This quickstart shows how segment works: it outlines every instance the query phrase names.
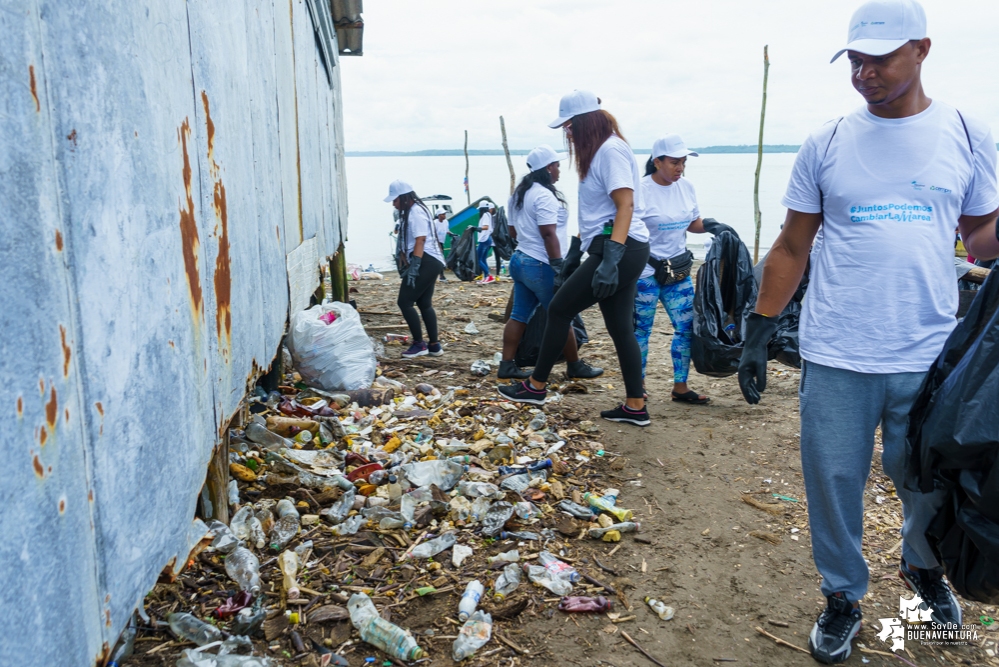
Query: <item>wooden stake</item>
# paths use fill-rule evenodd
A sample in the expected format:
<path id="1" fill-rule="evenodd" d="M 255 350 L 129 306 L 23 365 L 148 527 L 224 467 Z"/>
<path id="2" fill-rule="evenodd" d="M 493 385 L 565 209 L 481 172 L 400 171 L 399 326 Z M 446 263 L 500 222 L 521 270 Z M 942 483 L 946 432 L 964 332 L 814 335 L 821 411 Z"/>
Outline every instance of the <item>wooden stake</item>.
<path id="1" fill-rule="evenodd" d="M 469 172 L 468 140 L 468 133 L 466 129 L 464 132 L 464 146 L 465 168 L 465 181 L 464 181 L 467 200 L 469 206 L 471 202 L 470 197 Z"/>
<path id="2" fill-rule="evenodd" d="M 515 189 L 515 174 L 508 145 L 504 119 L 502 115 L 499 118 L 501 128 L 502 144 L 510 175 L 510 194 L 512 195 Z"/>
<path id="3" fill-rule="evenodd" d="M 754 246 L 754 264 L 759 261 L 759 250 L 761 226 L 761 214 L 759 206 L 759 185 L 763 151 L 764 125 L 767 94 L 767 85 L 769 64 L 768 53 L 768 46 L 764 45 L 764 68 L 763 91 L 758 146 L 758 159 L 755 173 L 754 198 L 755 237 Z"/>
<path id="4" fill-rule="evenodd" d="M 661 667 L 667 667 L 664 664 L 652 656 L 636 642 L 625 632 L 622 629 L 621 633 L 622 637 L 631 644 L 637 649 L 646 657 L 653 662 Z"/>

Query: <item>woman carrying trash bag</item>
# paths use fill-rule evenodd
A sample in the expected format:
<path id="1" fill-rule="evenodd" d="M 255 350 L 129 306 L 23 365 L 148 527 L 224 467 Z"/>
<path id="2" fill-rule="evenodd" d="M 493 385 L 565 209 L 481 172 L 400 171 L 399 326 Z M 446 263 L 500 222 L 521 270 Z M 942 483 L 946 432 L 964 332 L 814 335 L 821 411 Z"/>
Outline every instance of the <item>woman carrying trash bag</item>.
<path id="1" fill-rule="evenodd" d="M 482 278 L 479 283 L 487 284 L 496 281 L 496 277 L 491 276 L 488 264 L 488 254 L 493 245 L 492 236 L 492 228 L 494 217 L 489 210 L 492 203 L 484 199 L 478 204 L 479 212 L 479 216 L 477 253 L 478 267 L 482 273 Z"/>
<path id="2" fill-rule="evenodd" d="M 648 233 L 637 214 L 641 207 L 639 173 L 632 151 L 622 136 L 612 115 L 600 108 L 600 100 L 590 92 L 577 90 L 563 97 L 560 103 L 559 116 L 549 127 L 563 129 L 580 178 L 578 212 L 581 251 L 589 251 L 588 259 L 579 265 L 581 253 L 567 257 L 556 281 L 557 291 L 549 306 L 547 324 L 536 366 L 529 379 L 497 388 L 501 395 L 512 401 L 542 405 L 546 397 L 546 385 L 551 369 L 564 345 L 573 317 L 594 304 L 599 305 L 607 329 L 615 345 L 626 390 L 626 402 L 618 407 L 600 412 L 602 418 L 646 427 L 650 422 L 643 395 L 640 350 L 634 332 L 633 316 L 636 285 L 649 257 Z"/>
<path id="3" fill-rule="evenodd" d="M 399 229 L 396 252 L 396 258 L 401 280 L 397 304 L 410 329 L 413 344 L 401 356 L 406 359 L 429 355 L 440 356 L 444 353 L 439 338 L 437 317 L 432 302 L 436 283 L 443 269 L 444 263 L 440 245 L 437 241 L 433 224 L 429 210 L 417 196 L 410 185 L 399 179 L 390 184 L 389 193 L 384 202 L 390 202 L 400 212 Z M 429 344 L 423 340 L 420 315 L 427 329 Z"/>
<path id="4" fill-rule="evenodd" d="M 563 153 L 558 153 L 548 145 L 542 145 L 530 151 L 526 161 L 530 172 L 522 178 L 507 204 L 510 226 L 518 245 L 509 262 L 509 274 L 514 282 L 513 308 L 503 331 L 502 359 L 496 376 L 501 379 L 527 379 L 532 373 L 520 369 L 514 358 L 535 308 L 539 305 L 547 311 L 554 294 L 554 282 L 563 265 L 563 254 L 568 249 L 567 228 L 568 214 L 563 196 L 554 186 L 560 176 L 560 161 L 568 156 Z M 562 350 L 567 362 L 567 376 L 577 378 L 591 378 L 600 376 L 604 370 L 590 366 L 579 358 L 575 335 L 571 326 Z"/>
<path id="5" fill-rule="evenodd" d="M 719 234 L 723 231 L 735 232 L 728 226 L 711 219 L 705 220 L 701 218 L 693 185 L 683 177 L 687 156 L 698 157 L 697 153 L 687 149 L 679 134 L 669 134 L 655 142 L 641 182 L 643 204 L 642 219 L 650 236 L 650 258 L 638 282 L 634 313 L 635 334 L 642 354 L 642 374 L 644 379 L 648 352 L 648 346 L 658 302 L 662 302 L 674 329 L 671 347 L 673 378 L 672 401 L 696 404 L 706 404 L 711 399 L 688 389 L 687 378 L 689 373 L 693 314 L 694 287 L 690 276 L 693 256 L 686 247 L 686 232 Z"/>

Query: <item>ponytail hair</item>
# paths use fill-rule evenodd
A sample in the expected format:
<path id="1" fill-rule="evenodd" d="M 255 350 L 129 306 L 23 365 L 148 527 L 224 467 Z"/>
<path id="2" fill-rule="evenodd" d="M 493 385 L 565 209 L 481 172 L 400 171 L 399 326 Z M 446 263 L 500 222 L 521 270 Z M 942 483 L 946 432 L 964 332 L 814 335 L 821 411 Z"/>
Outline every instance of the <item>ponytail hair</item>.
<path id="1" fill-rule="evenodd" d="M 515 190 L 513 195 L 514 207 L 518 210 L 523 209 L 523 200 L 528 190 L 536 183 L 548 190 L 565 206 L 566 202 L 562 193 L 555 188 L 546 164 L 545 167 L 530 172 L 523 177 Z"/>

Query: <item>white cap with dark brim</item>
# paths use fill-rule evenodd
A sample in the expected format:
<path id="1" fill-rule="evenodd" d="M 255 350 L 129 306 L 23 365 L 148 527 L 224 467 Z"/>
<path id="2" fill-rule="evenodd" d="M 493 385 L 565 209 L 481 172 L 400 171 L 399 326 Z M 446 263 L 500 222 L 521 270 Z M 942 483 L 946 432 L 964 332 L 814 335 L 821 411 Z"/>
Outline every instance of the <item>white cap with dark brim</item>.
<path id="1" fill-rule="evenodd" d="M 390 184 L 388 196 L 382 201 L 387 202 L 391 202 L 401 195 L 409 193 L 414 191 L 413 187 L 401 180 L 396 180 Z"/>
<path id="2" fill-rule="evenodd" d="M 900 48 L 910 41 L 924 39 L 927 35 L 927 24 L 925 12 L 922 6 L 914 0 L 872 0 L 863 5 L 853 14 L 848 35 L 848 43 L 833 56 L 830 63 L 836 60 L 848 50 L 871 56 L 883 56 L 891 53 Z"/>
<path id="3" fill-rule="evenodd" d="M 561 98 L 559 108 L 559 117 L 548 125 L 549 127 L 555 129 L 560 127 L 573 117 L 585 113 L 596 111 L 600 109 L 600 100 L 596 95 L 588 91 L 578 90 L 574 90 L 573 92 L 566 95 Z"/>

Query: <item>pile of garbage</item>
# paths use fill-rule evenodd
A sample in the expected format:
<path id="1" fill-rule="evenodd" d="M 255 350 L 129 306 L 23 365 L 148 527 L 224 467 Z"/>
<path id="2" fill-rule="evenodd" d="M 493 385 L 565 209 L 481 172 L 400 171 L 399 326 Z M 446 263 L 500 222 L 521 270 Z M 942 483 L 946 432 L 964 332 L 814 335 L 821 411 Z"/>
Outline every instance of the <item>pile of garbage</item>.
<path id="1" fill-rule="evenodd" d="M 277 391 L 256 390 L 249 403 L 248 421 L 229 432 L 231 520 L 213 522 L 176 583 L 160 585 L 149 598 L 150 624 L 198 646 L 184 650 L 177 667 L 248 667 L 280 664 L 282 658 L 309 665 L 346 664 L 345 655 L 374 656 L 377 648 L 391 661 L 415 661 L 445 651 L 437 635 L 415 634 L 391 619 L 403 617 L 414 600 L 433 600 L 436 618 L 447 618 L 456 629 L 446 649 L 456 662 L 473 655 L 492 640 L 497 623 L 551 603 L 564 612 L 607 612 L 615 595 L 627 607 L 623 592 L 593 576 L 603 565 L 579 556 L 578 545 L 620 541 L 627 535 L 643 540 L 631 510 L 618 505 L 619 491 L 598 483 L 614 456 L 592 439 L 597 430 L 591 422 L 571 422 L 555 407 L 546 412 L 486 397 L 473 397 L 468 389 L 399 381 L 407 377 L 398 370 L 379 375 L 370 388 L 337 393 L 307 387 L 298 373 L 288 373 Z M 524 650 L 506 637 L 493 652 Z M 652 599 L 649 604 L 665 619 L 673 610 Z"/>

